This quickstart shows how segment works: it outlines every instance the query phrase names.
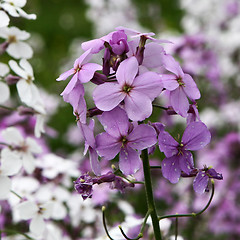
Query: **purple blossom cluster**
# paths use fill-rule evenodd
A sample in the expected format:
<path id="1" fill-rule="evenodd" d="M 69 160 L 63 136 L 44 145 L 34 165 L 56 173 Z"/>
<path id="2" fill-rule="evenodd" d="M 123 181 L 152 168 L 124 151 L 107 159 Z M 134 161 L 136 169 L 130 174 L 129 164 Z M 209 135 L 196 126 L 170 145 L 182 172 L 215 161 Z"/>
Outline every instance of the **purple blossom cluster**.
<path id="1" fill-rule="evenodd" d="M 99 158 L 107 160 L 119 159 L 119 170 L 126 176 L 136 173 L 141 167 L 141 150 L 148 149 L 153 154 L 156 143 L 166 157 L 159 165 L 161 165 L 163 176 L 172 183 L 177 183 L 181 175 L 196 176 L 194 183 L 194 191 L 201 193 L 207 189 L 208 178 L 217 178 L 214 170 L 196 169 L 194 165 L 192 151 L 200 150 L 210 142 L 211 136 L 205 124 L 200 121 L 195 101 L 200 98 L 200 92 L 195 82 L 191 76 L 183 71 L 178 62 L 163 49 L 162 43 L 173 44 L 165 40 L 158 40 L 152 37 L 155 33 L 141 33 L 131 29 L 117 26 L 116 30 L 101 38 L 82 43 L 83 54 L 75 62 L 73 68 L 60 75 L 58 81 L 65 80 L 72 75 L 71 79 L 62 93 L 63 99 L 73 106 L 73 112 L 76 117 L 77 124 L 85 140 L 85 153 L 89 150 L 91 166 L 94 173 L 101 178 L 101 165 Z M 176 141 L 164 128 L 163 124 L 159 122 L 152 123 L 148 121 L 153 113 L 153 104 L 159 99 L 164 91 L 169 97 L 169 105 L 161 108 L 187 118 L 187 126 L 180 141 Z M 92 185 L 96 183 L 86 175 L 75 182 L 75 187 L 84 199 L 92 196 Z M 92 95 L 93 100 L 90 104 L 94 108 L 88 109 L 85 97 L 85 85 L 88 81 L 94 84 L 95 88 Z M 96 114 L 105 131 L 94 136 L 94 122 L 93 118 Z M 102 65 L 89 62 L 94 55 L 103 53 Z"/>

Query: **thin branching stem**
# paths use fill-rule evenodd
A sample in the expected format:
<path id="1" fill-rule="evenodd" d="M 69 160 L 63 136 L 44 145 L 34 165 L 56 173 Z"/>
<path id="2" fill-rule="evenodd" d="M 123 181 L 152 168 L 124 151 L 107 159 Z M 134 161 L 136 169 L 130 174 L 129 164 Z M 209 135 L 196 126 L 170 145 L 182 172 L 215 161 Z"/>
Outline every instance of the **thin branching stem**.
<path id="1" fill-rule="evenodd" d="M 177 214 L 169 215 L 162 216 L 158 218 L 159 220 L 167 218 L 172 218 L 187 217 L 195 217 L 201 214 L 206 211 L 210 204 L 211 204 L 214 194 L 215 189 L 214 186 L 214 181 L 215 180 L 211 179 L 212 186 L 212 190 L 210 198 L 208 202 L 204 208 L 200 211 L 196 213 L 181 214 Z"/>
<path id="2" fill-rule="evenodd" d="M 104 205 L 102 208 L 102 218 L 105 231 L 107 235 L 110 240 L 114 240 L 110 235 L 107 229 L 107 227 L 105 217 L 105 211 L 106 209 Z"/>
<path id="3" fill-rule="evenodd" d="M 140 232 L 136 238 L 129 238 L 124 232 L 121 226 L 119 226 L 119 228 L 123 236 L 128 240 L 137 240 L 143 237 L 143 234 L 141 233 Z"/>

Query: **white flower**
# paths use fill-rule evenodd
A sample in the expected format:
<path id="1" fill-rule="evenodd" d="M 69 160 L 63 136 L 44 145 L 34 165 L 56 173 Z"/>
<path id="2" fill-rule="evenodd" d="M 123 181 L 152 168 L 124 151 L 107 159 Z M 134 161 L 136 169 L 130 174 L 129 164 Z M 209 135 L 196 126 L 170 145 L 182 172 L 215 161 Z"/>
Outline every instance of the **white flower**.
<path id="1" fill-rule="evenodd" d="M 10 95 L 10 91 L 8 85 L 4 82 L 0 81 L 0 104 L 1 104 L 5 102 L 9 99 Z M 5 76 L 9 71 L 9 69 L 7 65 L 6 64 L 0 63 L 0 78 Z M 1 10 L 0 12 L 0 23 L 1 21 Z"/>
<path id="2" fill-rule="evenodd" d="M 1 156 L 0 175 L 0 199 L 7 199 L 9 193 L 11 188 L 11 181 L 9 177 L 7 176 L 12 176 L 18 173 L 22 165 L 20 159 L 7 148 L 4 148 L 1 152 Z"/>
<path id="3" fill-rule="evenodd" d="M 0 28 L 5 27 L 9 25 L 9 22 L 10 20 L 8 16 L 4 11 L 0 10 Z M 0 6 L 1 8 L 1 4 Z"/>
<path id="4" fill-rule="evenodd" d="M 1 134 L 3 138 L 8 145 L 10 145 L 13 150 L 12 152 L 21 159 L 22 159 L 24 169 L 25 169 L 28 174 L 30 174 L 34 171 L 35 167 L 35 159 L 33 155 L 34 154 L 36 154 L 41 153 L 42 149 L 34 139 L 28 136 L 25 140 L 18 129 L 13 127 L 9 127 L 9 128 L 3 130 Z"/>
<path id="5" fill-rule="evenodd" d="M 31 19 L 35 20 L 36 19 L 36 15 L 34 14 L 28 14 L 24 11 L 21 8 L 25 6 L 26 2 L 26 0 L 3 0 L 3 3 L 1 5 L 2 8 L 12 16 L 15 17 L 21 17 L 19 16 L 29 19 Z"/>
<path id="6" fill-rule="evenodd" d="M 38 236 L 42 236 L 43 233 L 45 228 L 45 224 L 44 219 L 46 219 L 50 218 L 52 210 L 52 202 L 48 202 L 44 204 L 36 204 L 35 202 L 29 201 L 25 201 L 16 206 L 16 214 L 18 215 L 19 219 L 28 220 L 32 219 L 31 220 L 30 226 L 30 230 L 34 235 Z"/>
<path id="7" fill-rule="evenodd" d="M 0 29 L 0 37 L 6 39 L 6 40 L 8 43 L 9 44 L 6 50 L 7 53 L 11 56 L 17 59 L 24 58 L 29 59 L 27 58 L 31 58 L 33 54 L 33 50 L 32 49 L 27 43 L 21 41 L 28 39 L 30 36 L 30 34 L 28 32 L 24 31 L 21 30 L 16 27 L 3 27 L 1 28 Z"/>

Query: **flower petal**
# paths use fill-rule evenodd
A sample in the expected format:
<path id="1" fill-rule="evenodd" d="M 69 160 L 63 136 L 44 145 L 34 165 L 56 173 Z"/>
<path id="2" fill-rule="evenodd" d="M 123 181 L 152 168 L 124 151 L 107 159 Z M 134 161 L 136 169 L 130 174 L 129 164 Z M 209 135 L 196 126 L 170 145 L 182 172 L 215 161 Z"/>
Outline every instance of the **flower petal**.
<path id="1" fill-rule="evenodd" d="M 76 72 L 73 76 L 72 78 L 67 85 L 64 90 L 61 94 L 61 96 L 62 96 L 66 94 L 68 94 L 72 91 L 76 84 L 78 79 L 78 73 Z"/>
<path id="2" fill-rule="evenodd" d="M 95 71 L 103 69 L 102 68 L 102 66 L 98 64 L 94 63 L 87 63 L 83 65 L 81 69 L 78 73 L 78 78 L 82 84 L 83 83 L 89 82 L 92 79 L 95 72 Z"/>
<path id="3" fill-rule="evenodd" d="M 8 194 L 10 193 L 11 187 L 11 180 L 10 178 L 6 176 L 1 176 L 0 174 L 0 200 L 3 200 L 8 198 Z"/>
<path id="4" fill-rule="evenodd" d="M 199 172 L 193 182 L 193 185 L 194 191 L 198 193 L 199 194 L 203 194 L 205 192 L 205 188 L 206 189 L 208 184 L 209 178 L 204 172 L 200 171 Z"/>
<path id="5" fill-rule="evenodd" d="M 104 130 L 110 135 L 116 138 L 118 138 L 122 136 L 126 136 L 128 132 L 129 126 L 129 122 L 128 117 L 125 111 L 119 107 L 117 107 L 112 110 L 108 112 L 104 112 L 99 118 L 99 119 L 101 123 L 104 127 Z"/>
<path id="6" fill-rule="evenodd" d="M 103 111 L 109 111 L 116 107 L 125 97 L 126 94 L 122 92 L 120 85 L 116 83 L 103 83 L 105 84 L 98 85 L 94 91 L 93 94 L 93 98 L 97 108 L 98 108 Z"/>
<path id="7" fill-rule="evenodd" d="M 189 74 L 184 74 L 184 76 L 183 81 L 185 85 L 183 89 L 187 96 L 191 99 L 196 100 L 194 99 L 199 99 L 201 96 L 200 92 L 196 84 L 192 78 Z"/>
<path id="8" fill-rule="evenodd" d="M 156 133 L 155 129 L 148 125 L 142 124 L 140 125 L 139 125 L 131 132 L 127 138 L 128 142 L 127 145 L 133 149 L 142 150 L 146 148 L 150 147 L 156 143 L 157 142 Z"/>
<path id="9" fill-rule="evenodd" d="M 209 143 L 211 139 L 211 135 L 205 124 L 201 122 L 191 122 L 186 128 L 183 134 L 182 141 L 185 147 L 183 148 L 186 150 L 191 150 L 193 151 L 198 150 L 204 147 Z"/>
<path id="10" fill-rule="evenodd" d="M 119 167 L 122 172 L 126 175 L 133 174 L 139 169 L 141 165 L 141 161 L 139 153 L 135 150 L 129 147 L 123 147 L 125 148 L 121 148 L 119 160 Z"/>
<path id="11" fill-rule="evenodd" d="M 153 72 L 145 72 L 134 79 L 133 85 L 134 89 L 135 90 L 146 95 L 152 100 L 154 100 L 161 92 L 163 88 L 161 79 L 159 75 L 157 73 Z"/>
<path id="12" fill-rule="evenodd" d="M 66 80 L 67 78 L 75 73 L 75 69 L 73 68 L 61 74 L 56 80 L 59 81 Z"/>
<path id="13" fill-rule="evenodd" d="M 184 74 L 178 62 L 170 55 L 167 54 L 163 56 L 163 60 L 165 68 L 169 71 L 173 73 L 178 77 L 182 77 L 181 78 L 185 75 Z"/>
<path id="14" fill-rule="evenodd" d="M 30 224 L 30 231 L 37 236 L 42 236 L 43 233 L 45 228 L 45 223 L 43 219 L 42 215 L 39 215 L 39 214 L 35 216 L 32 220 Z"/>
<path id="15" fill-rule="evenodd" d="M 127 95 L 124 101 L 125 103 L 124 107 L 126 111 L 129 118 L 133 121 L 141 121 L 145 119 L 151 115 L 152 111 L 152 103 L 151 99 L 147 96 L 138 91 L 134 91 L 134 89 L 132 89 L 130 93 L 130 94 Z"/>
<path id="16" fill-rule="evenodd" d="M 2 82 L 0 82 L 0 104 L 4 103 L 5 102 L 9 99 L 10 95 L 10 91 L 8 85 L 6 83 Z"/>
<path id="17" fill-rule="evenodd" d="M 172 106 L 176 113 L 177 113 L 183 117 L 187 117 L 187 113 L 189 109 L 189 103 L 186 95 L 183 89 L 182 88 L 184 87 L 179 86 L 178 88 L 170 92 L 170 101 Z"/>
<path id="18" fill-rule="evenodd" d="M 178 86 L 179 88 L 179 83 L 178 83 L 175 75 L 171 74 L 160 74 L 161 82 L 162 80 L 163 87 L 170 91 L 172 91 L 176 89 Z"/>
<path id="19" fill-rule="evenodd" d="M 96 149 L 98 154 L 102 157 L 107 160 L 111 160 L 119 153 L 122 143 L 117 141 L 117 139 L 109 135 L 109 134 L 105 132 L 96 136 Z"/>
<path id="20" fill-rule="evenodd" d="M 33 218 L 38 211 L 39 209 L 36 204 L 30 201 L 25 201 L 16 206 L 16 210 L 18 215 L 19 215 L 20 219 L 27 220 Z"/>
<path id="21" fill-rule="evenodd" d="M 138 62 L 136 58 L 136 57 L 133 56 L 129 58 L 120 63 L 120 64 L 117 71 L 116 76 L 117 79 L 120 85 L 123 86 L 124 84 L 131 85 L 135 77 L 138 72 Z"/>
<path id="22" fill-rule="evenodd" d="M 161 152 L 164 152 L 165 156 L 169 158 L 178 153 L 178 149 L 177 148 L 179 144 L 168 132 L 164 131 L 160 131 L 159 136 L 158 134 L 158 139 L 159 147 Z"/>
<path id="23" fill-rule="evenodd" d="M 179 165 L 181 170 L 187 174 L 189 174 L 194 167 L 193 157 L 191 152 L 187 151 L 182 151 L 182 154 L 179 154 Z"/>
<path id="24" fill-rule="evenodd" d="M 96 150 L 90 147 L 89 150 L 89 155 L 91 167 L 95 175 L 100 176 L 101 174 L 101 169 L 100 164 L 98 159 L 98 155 L 96 151 Z"/>
<path id="25" fill-rule="evenodd" d="M 179 165 L 178 157 L 179 156 L 175 155 L 169 158 L 165 158 L 162 162 L 162 172 L 163 176 L 167 179 L 172 183 L 177 183 L 179 180 L 181 173 L 181 171 Z"/>
<path id="26" fill-rule="evenodd" d="M 17 59 L 24 58 L 28 59 L 31 58 L 32 58 L 33 52 L 32 48 L 27 44 L 28 43 L 17 41 L 19 42 L 13 43 L 11 43 L 8 47 L 6 51 L 9 55 Z"/>

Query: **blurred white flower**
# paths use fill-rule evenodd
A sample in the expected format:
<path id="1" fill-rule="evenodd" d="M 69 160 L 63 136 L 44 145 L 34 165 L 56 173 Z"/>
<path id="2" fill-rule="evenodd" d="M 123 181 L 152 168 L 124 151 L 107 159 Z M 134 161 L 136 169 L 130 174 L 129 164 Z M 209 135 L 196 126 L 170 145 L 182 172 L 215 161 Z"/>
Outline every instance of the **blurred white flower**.
<path id="1" fill-rule="evenodd" d="M 5 27 L 9 25 L 9 21 L 10 21 L 9 17 L 4 11 L 0 10 L 0 28 Z M 1 8 L 1 4 L 0 6 Z"/>
<path id="2" fill-rule="evenodd" d="M 7 148 L 4 148 L 1 152 L 1 157 L 0 164 L 1 162 L 0 169 L 0 199 L 7 199 L 9 193 L 11 188 L 11 179 L 7 176 L 12 176 L 18 173 L 22 165 L 22 164 L 19 158 Z"/>
<path id="3" fill-rule="evenodd" d="M 23 166 L 27 173 L 30 174 L 34 171 L 35 167 L 35 161 L 34 154 L 38 154 L 42 152 L 42 149 L 34 139 L 28 136 L 25 140 L 18 129 L 14 127 L 10 127 L 5 129 L 0 133 L 5 141 L 8 145 L 10 145 L 13 154 L 20 159 L 22 159 Z"/>
<path id="4" fill-rule="evenodd" d="M 26 40 L 30 37 L 30 34 L 28 32 L 24 31 L 21 30 L 16 27 L 3 27 L 1 28 L 0 29 L 0 37 L 6 39 L 8 46 L 6 50 L 7 53 L 11 56 L 17 59 L 24 58 L 26 58 L 27 59 L 32 57 L 33 53 L 33 51 L 29 44 L 21 41 Z"/>
<path id="5" fill-rule="evenodd" d="M 0 104 L 4 103 L 5 102 L 9 99 L 10 95 L 10 91 L 8 85 L 4 82 L 0 81 Z M 2 63 L 0 63 L 0 78 L 4 77 L 7 73 L 8 75 L 9 70 L 8 66 L 6 64 Z M 0 24 L 1 22 L 1 10 L 0 12 Z"/>
<path id="6" fill-rule="evenodd" d="M 36 19 L 36 15 L 34 14 L 28 14 L 24 11 L 22 9 L 26 4 L 27 1 L 25 0 L 3 0 L 0 6 L 7 12 L 12 16 L 15 17 L 20 17 L 20 16 L 28 19 L 32 19 L 34 20 Z"/>
<path id="7" fill-rule="evenodd" d="M 53 206 L 52 202 L 48 202 L 43 204 L 36 204 L 35 202 L 31 201 L 25 201 L 16 206 L 15 210 L 18 217 L 23 220 L 30 220 L 31 218 L 30 226 L 30 230 L 34 235 L 38 236 L 42 236 L 43 233 L 45 228 L 45 224 L 44 219 L 49 219 L 51 215 Z"/>

